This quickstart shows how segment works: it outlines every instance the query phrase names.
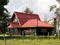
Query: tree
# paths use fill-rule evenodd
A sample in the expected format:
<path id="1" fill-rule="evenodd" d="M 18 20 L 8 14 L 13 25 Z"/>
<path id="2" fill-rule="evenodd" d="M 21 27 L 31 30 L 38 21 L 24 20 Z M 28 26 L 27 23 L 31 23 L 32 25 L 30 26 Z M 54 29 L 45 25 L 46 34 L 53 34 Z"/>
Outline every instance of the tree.
<path id="1" fill-rule="evenodd" d="M 8 1 L 9 0 L 0 0 L 0 21 L 4 21 L 5 20 L 6 22 L 8 15 L 8 10 L 3 6 L 7 5 Z"/>
<path id="2" fill-rule="evenodd" d="M 7 29 L 6 27 L 7 25 L 8 19 L 9 15 L 8 17 L 8 10 L 3 6 L 8 5 L 6 4 L 10 1 L 8 0 L 0 0 L 0 29 L 4 34 L 4 39 L 5 45 L 6 45 L 5 33 Z M 4 28 L 1 28 L 2 27 Z"/>
<path id="3" fill-rule="evenodd" d="M 1 27 L 6 27 L 7 26 L 8 18 L 9 20 L 8 16 L 9 18 L 8 11 L 4 6 L 8 4 L 9 0 L 0 0 L 0 22 L 1 26 L 0 24 Z M 6 31 L 3 31 L 7 28 L 1 28 L 3 33 L 4 32 Z"/>
<path id="4" fill-rule="evenodd" d="M 28 14 L 32 14 L 34 12 L 32 11 L 28 8 L 27 8 L 23 11 Z"/>
<path id="5" fill-rule="evenodd" d="M 58 0 L 56 1 L 60 3 L 60 0 Z"/>
<path id="6" fill-rule="evenodd" d="M 55 32 L 56 34 L 56 27 L 57 29 L 56 25 L 58 25 L 58 30 L 59 28 L 60 24 L 59 26 L 60 18 L 60 7 L 56 8 L 58 7 L 56 5 L 52 5 L 51 7 L 50 5 L 50 11 L 55 10 L 54 13 L 56 17 L 54 20 Z M 56 0 L 56 1 L 60 3 L 60 0 Z"/>

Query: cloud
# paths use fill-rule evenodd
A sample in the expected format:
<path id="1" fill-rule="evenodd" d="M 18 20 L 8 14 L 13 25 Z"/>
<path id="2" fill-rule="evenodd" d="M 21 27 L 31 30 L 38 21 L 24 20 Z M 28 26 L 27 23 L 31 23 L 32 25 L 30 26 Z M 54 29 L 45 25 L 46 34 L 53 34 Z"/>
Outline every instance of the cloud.
<path id="1" fill-rule="evenodd" d="M 33 12 L 40 15 L 40 19 L 41 17 L 43 20 L 45 12 L 47 15 L 49 13 L 49 9 L 51 5 L 56 4 L 57 4 L 55 0 L 10 0 L 10 1 L 6 7 L 9 11 L 10 13 L 11 11 L 11 15 L 14 11 L 18 11 L 22 12 L 27 8 L 25 7 L 29 7 L 32 11 L 33 9 Z"/>
<path id="2" fill-rule="evenodd" d="M 52 4 L 55 4 L 55 0 L 23 0 L 25 1 L 21 0 L 10 0 L 10 1 L 7 6 L 6 8 L 12 12 L 12 11 L 21 9 L 23 12 L 23 8 L 24 10 L 27 6 L 28 7 L 34 11 L 35 12 L 36 11 L 37 12 L 41 12 L 39 11 L 44 12 L 46 12 L 49 10 L 49 6 Z M 47 11 L 46 11 L 46 10 L 47 10 Z"/>

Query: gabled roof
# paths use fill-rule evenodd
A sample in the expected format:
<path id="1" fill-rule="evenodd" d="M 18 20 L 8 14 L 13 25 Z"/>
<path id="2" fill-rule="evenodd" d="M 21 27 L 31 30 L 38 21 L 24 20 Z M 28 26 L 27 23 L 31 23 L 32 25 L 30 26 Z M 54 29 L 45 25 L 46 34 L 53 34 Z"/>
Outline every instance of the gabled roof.
<path id="1" fill-rule="evenodd" d="M 35 19 L 30 19 L 32 20 L 28 20 L 24 25 L 21 26 L 24 27 L 55 27 L 53 26 L 52 25 L 39 20 Z"/>
<path id="2" fill-rule="evenodd" d="M 27 21 L 32 19 L 36 19 L 40 20 L 39 16 L 36 14 L 29 14 L 23 13 L 15 12 L 15 15 L 18 20 L 19 24 L 22 25 L 27 22 Z"/>
<path id="3" fill-rule="evenodd" d="M 26 14 L 27 13 L 15 12 L 12 17 L 11 19 L 10 22 L 13 22 L 14 19 L 16 17 L 18 21 L 18 24 L 15 24 L 16 22 L 15 23 L 12 23 L 12 24 L 10 23 L 12 25 L 14 24 L 14 26 L 13 27 L 17 28 L 17 27 L 23 28 L 23 27 L 55 27 L 53 25 L 43 22 L 40 20 L 39 16 L 37 14 Z M 18 24 L 20 24 L 18 25 Z M 16 25 L 17 25 L 17 26 Z M 16 26 L 16 27 L 15 26 Z M 10 28 L 11 28 L 11 27 Z"/>
<path id="4" fill-rule="evenodd" d="M 20 28 L 19 23 L 14 22 L 10 22 L 10 26 L 9 24 L 8 28 Z"/>
<path id="5" fill-rule="evenodd" d="M 39 16 L 36 14 L 29 14 L 18 12 L 14 12 L 14 13 L 10 21 L 10 22 L 14 20 L 15 17 L 19 19 L 17 20 L 22 19 L 26 19 L 24 20 L 33 19 L 39 19 L 40 20 Z"/>

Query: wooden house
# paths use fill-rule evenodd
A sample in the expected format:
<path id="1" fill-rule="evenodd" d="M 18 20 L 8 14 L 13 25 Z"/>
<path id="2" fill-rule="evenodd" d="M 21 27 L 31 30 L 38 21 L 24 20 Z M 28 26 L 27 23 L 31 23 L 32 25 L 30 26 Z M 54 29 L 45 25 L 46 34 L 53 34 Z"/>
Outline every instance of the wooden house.
<path id="1" fill-rule="evenodd" d="M 10 34 L 11 35 L 22 35 L 22 33 L 23 31 L 24 35 L 27 34 L 25 35 L 30 34 L 28 35 L 32 34 L 32 32 L 36 33 L 38 35 L 48 35 L 48 32 L 50 36 L 51 34 L 52 30 L 53 32 L 54 26 L 45 22 L 41 21 L 38 15 L 36 14 L 29 14 L 18 12 L 14 12 L 14 13 L 10 21 L 9 22 L 9 26 L 8 26 Z"/>

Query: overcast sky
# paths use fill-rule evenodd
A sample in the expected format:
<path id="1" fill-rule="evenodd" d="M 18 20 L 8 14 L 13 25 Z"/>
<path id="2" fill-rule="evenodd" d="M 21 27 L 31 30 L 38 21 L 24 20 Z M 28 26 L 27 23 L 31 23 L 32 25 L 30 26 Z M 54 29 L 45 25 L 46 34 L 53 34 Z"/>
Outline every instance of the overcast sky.
<path id="1" fill-rule="evenodd" d="M 23 12 L 26 9 L 26 7 L 30 8 L 34 13 L 38 14 L 43 21 L 44 17 L 46 16 L 47 18 L 52 18 L 53 16 L 52 16 L 53 14 L 49 12 L 49 9 L 51 5 L 57 4 L 58 5 L 58 3 L 55 0 L 10 0 L 8 4 L 6 7 L 10 13 L 11 15 L 14 11 Z M 44 16 L 45 15 L 45 16 Z M 47 15 L 47 16 L 46 15 Z"/>

